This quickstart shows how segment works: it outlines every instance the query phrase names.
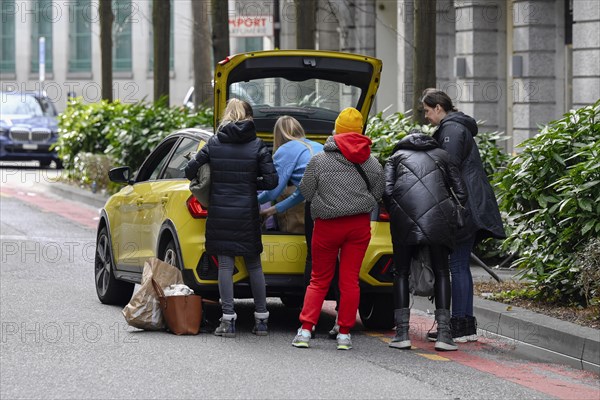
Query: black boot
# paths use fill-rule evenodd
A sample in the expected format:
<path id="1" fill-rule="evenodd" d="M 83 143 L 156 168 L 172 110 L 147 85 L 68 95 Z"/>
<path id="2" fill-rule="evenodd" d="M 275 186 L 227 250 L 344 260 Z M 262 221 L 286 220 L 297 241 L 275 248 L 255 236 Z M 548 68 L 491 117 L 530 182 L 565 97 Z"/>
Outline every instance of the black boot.
<path id="1" fill-rule="evenodd" d="M 457 346 L 454 342 L 452 338 L 452 331 L 450 325 L 450 311 L 446 309 L 435 309 L 435 318 L 438 325 L 437 340 L 436 339 L 435 349 L 439 351 L 453 351 L 457 350 Z"/>
<path id="2" fill-rule="evenodd" d="M 478 340 L 477 333 L 477 321 L 475 317 L 473 316 L 466 316 L 465 327 L 465 333 L 464 338 L 465 338 L 467 342 L 474 342 Z"/>
<path id="3" fill-rule="evenodd" d="M 403 308 L 394 310 L 394 316 L 396 327 L 396 334 L 390 343 L 389 347 L 400 349 L 411 349 L 411 342 L 409 336 L 409 330 L 410 308 Z"/>
<path id="4" fill-rule="evenodd" d="M 466 319 L 457 317 L 451 317 L 450 321 L 450 325 L 452 334 L 452 337 L 455 342 L 467 342 L 466 337 L 462 338 L 466 335 L 465 331 L 466 323 Z M 431 342 L 436 342 L 437 340 L 438 332 L 437 331 L 433 332 L 428 332 L 426 336 L 427 340 Z"/>
<path id="5" fill-rule="evenodd" d="M 466 336 L 466 321 L 467 323 L 466 317 L 452 317 L 450 320 L 451 331 L 454 342 L 459 343 L 464 343 L 467 341 Z"/>

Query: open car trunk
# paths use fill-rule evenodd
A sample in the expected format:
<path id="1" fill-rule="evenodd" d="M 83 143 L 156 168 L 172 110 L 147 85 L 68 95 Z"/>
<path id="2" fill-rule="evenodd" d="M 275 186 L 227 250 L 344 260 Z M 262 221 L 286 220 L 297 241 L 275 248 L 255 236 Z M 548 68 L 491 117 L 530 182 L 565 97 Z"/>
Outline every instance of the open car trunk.
<path id="1" fill-rule="evenodd" d="M 237 98 L 247 101 L 253 108 L 255 125 L 259 136 L 271 143 L 274 124 L 280 116 L 289 115 L 297 119 L 306 131 L 308 138 L 322 142 L 333 132 L 335 120 L 341 110 L 347 107 L 355 107 L 362 113 L 365 123 L 378 88 L 383 63 L 377 59 L 365 56 L 339 52 L 296 50 L 275 50 L 234 55 L 220 62 L 215 71 L 214 103 L 215 115 L 214 128 L 218 127 L 228 99 Z"/>

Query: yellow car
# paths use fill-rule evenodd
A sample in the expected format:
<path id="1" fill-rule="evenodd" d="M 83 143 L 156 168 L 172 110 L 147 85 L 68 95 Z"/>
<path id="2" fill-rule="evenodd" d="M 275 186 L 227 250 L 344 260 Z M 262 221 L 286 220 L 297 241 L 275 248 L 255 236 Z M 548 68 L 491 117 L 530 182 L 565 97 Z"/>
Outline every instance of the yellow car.
<path id="1" fill-rule="evenodd" d="M 119 167 L 110 171 L 110 180 L 127 185 L 108 200 L 102 211 L 98 229 L 95 268 L 97 294 L 101 302 L 111 304 L 125 304 L 131 299 L 134 283 L 140 283 L 144 262 L 151 257 L 158 257 L 180 268 L 186 284 L 199 294 L 211 298 L 218 298 L 216 257 L 204 252 L 204 234 L 207 212 L 189 192 L 189 182 L 184 176 L 184 169 L 189 159 L 213 133 L 200 129 L 183 129 L 168 136 L 151 153 L 134 176 L 129 167 Z M 380 82 L 382 61 L 366 56 L 335 52 L 295 50 L 285 51 L 277 50 L 234 55 L 220 62 L 215 69 L 214 99 L 215 119 L 213 128 L 217 126 L 228 99 L 239 96 L 252 104 L 257 132 L 268 144 L 272 143 L 272 132 L 275 121 L 280 115 L 292 115 L 301 123 L 310 139 L 324 142 L 333 130 L 336 117 L 341 109 L 352 106 L 361 111 L 366 121 Z M 361 292 L 360 315 L 364 325 L 371 328 L 391 328 L 393 324 L 392 279 L 392 250 L 387 214 L 376 209 L 372 216 L 372 239 L 362 265 L 360 276 Z M 263 233 L 264 252 L 261 257 L 269 297 L 280 297 L 287 306 L 300 306 L 303 297 L 306 245 L 304 236 L 265 229 Z M 251 297 L 248 276 L 242 259 L 238 258 L 234 272 L 235 294 L 238 298 Z"/>

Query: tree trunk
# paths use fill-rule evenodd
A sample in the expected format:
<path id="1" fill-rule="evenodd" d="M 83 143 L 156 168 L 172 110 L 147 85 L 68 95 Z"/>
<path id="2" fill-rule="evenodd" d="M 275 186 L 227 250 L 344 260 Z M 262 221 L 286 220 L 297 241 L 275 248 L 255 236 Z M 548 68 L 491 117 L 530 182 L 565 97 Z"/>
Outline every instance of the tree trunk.
<path id="1" fill-rule="evenodd" d="M 112 86 L 113 82 L 112 67 L 113 62 L 112 49 L 112 28 L 114 17 L 111 7 L 111 0 L 100 0 L 99 7 L 100 29 L 101 68 L 101 77 L 102 99 L 112 102 L 113 100 L 113 93 Z"/>
<path id="2" fill-rule="evenodd" d="M 315 43 L 316 19 L 316 14 L 317 0 L 295 0 L 296 18 L 297 25 L 296 26 L 296 45 L 297 49 L 315 49 L 316 47 Z"/>
<path id="3" fill-rule="evenodd" d="M 220 0 L 211 0 L 212 10 L 211 16 L 212 18 L 212 40 L 214 63 L 217 63 L 230 55 L 229 36 L 229 24 L 228 1 Z"/>
<path id="4" fill-rule="evenodd" d="M 414 42 L 415 44 L 413 58 L 413 121 L 423 125 L 426 121 L 422 110 L 422 106 L 419 100 L 424 89 L 436 86 L 436 4 L 435 0 L 414 0 Z"/>
<path id="5" fill-rule="evenodd" d="M 194 95 L 194 105 L 197 110 L 199 106 L 206 106 L 211 105 L 213 98 L 212 77 L 212 73 L 211 69 L 212 63 L 211 39 L 210 26 L 205 19 L 205 3 L 202 1 L 192 1 L 192 15 L 194 23 L 193 36 Z"/>
<path id="6" fill-rule="evenodd" d="M 170 82 L 169 75 L 170 51 L 170 0 L 153 0 L 153 12 L 152 16 L 153 32 L 153 39 L 154 57 L 153 61 L 154 81 L 154 102 L 166 96 L 166 105 L 169 106 L 169 86 Z"/>

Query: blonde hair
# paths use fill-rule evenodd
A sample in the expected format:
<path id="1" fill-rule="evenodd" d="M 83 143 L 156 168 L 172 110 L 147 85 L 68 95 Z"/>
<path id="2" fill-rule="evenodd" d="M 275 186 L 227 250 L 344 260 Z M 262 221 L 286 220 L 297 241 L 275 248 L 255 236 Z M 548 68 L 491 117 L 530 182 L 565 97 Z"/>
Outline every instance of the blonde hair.
<path id="1" fill-rule="evenodd" d="M 253 112 L 252 108 L 249 103 L 235 98 L 231 98 L 227 103 L 227 105 L 224 111 L 223 116 L 218 128 L 219 129 L 228 124 L 246 120 L 251 120 L 253 117 Z"/>
<path id="2" fill-rule="evenodd" d="M 292 140 L 299 140 L 305 138 L 305 132 L 303 128 L 299 122 L 293 117 L 289 116 L 281 116 L 276 122 L 273 131 L 274 135 L 273 152 L 276 152 L 279 147 L 288 142 Z"/>

